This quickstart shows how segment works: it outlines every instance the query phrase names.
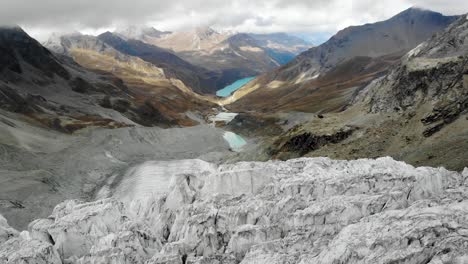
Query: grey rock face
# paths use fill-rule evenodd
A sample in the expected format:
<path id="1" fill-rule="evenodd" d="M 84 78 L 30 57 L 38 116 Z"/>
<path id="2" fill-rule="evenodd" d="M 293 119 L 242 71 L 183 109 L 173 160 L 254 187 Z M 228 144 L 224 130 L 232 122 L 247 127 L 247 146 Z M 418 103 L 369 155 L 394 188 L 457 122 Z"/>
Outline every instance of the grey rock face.
<path id="1" fill-rule="evenodd" d="M 466 88 L 464 84 L 464 77 L 467 73 L 468 60 L 465 55 L 468 51 L 468 21 L 466 17 L 462 17 L 443 32 L 435 36 L 431 39 L 421 44 L 406 55 L 398 67 L 387 76 L 370 87 L 373 98 L 371 98 L 371 112 L 384 111 L 392 111 L 396 108 L 405 109 L 409 107 L 417 107 L 424 100 L 448 99 L 457 96 L 452 95 L 448 96 L 447 93 L 461 93 L 466 92 Z"/>
<path id="2" fill-rule="evenodd" d="M 51 262 L 28 262 L 31 263 L 265 263 L 464 263 L 468 256 L 468 213 L 466 173 L 451 172 L 441 168 L 415 167 L 387 158 L 372 160 L 336 161 L 325 158 L 291 160 L 283 162 L 246 162 L 218 166 L 196 160 L 184 160 L 185 165 L 192 162 L 195 169 L 193 173 L 173 174 L 169 189 L 158 195 L 141 195 L 129 201 L 120 202 L 117 197 L 86 203 L 73 200 L 59 204 L 49 218 L 37 220 L 30 224 L 29 231 L 0 242 L 0 257 L 14 263 L 23 263 L 7 256 L 36 256 Z M 147 179 L 142 175 L 136 177 L 135 182 Z"/>
<path id="3" fill-rule="evenodd" d="M 0 244 L 3 243 L 13 237 L 16 237 L 19 233 L 8 225 L 7 220 L 2 216 L 0 216 Z"/>
<path id="4" fill-rule="evenodd" d="M 24 63 L 30 64 L 38 70 L 42 74 L 48 77 L 52 77 L 56 75 L 66 79 L 70 78 L 70 73 L 66 70 L 48 50 L 42 46 L 35 40 L 29 37 L 21 28 L 17 27 L 10 28 L 8 27 L 0 27 L 0 49 L 1 53 L 0 58 L 0 77 L 4 78 L 5 72 L 11 71 L 20 74 L 24 71 Z"/>
<path id="5" fill-rule="evenodd" d="M 440 130 L 447 124 L 451 123 L 468 110 L 468 59 L 466 55 L 468 51 L 468 20 L 464 15 L 451 25 L 443 32 L 423 43 L 408 53 L 394 70 L 386 76 L 368 86 L 357 101 L 361 99 L 368 105 L 370 112 L 394 112 L 414 110 L 425 104 L 431 104 L 432 110 L 421 121 L 427 128 L 422 135 L 428 137 Z"/>

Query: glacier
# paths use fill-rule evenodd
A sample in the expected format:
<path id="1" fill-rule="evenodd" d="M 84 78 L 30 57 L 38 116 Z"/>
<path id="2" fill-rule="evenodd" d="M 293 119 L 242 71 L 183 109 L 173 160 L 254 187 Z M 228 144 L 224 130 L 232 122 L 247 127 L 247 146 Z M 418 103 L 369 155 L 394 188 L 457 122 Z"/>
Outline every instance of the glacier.
<path id="1" fill-rule="evenodd" d="M 443 168 L 415 167 L 386 157 L 377 159 L 335 160 L 327 158 L 302 158 L 285 161 L 245 162 L 219 165 L 199 160 L 149 161 L 135 166 L 127 172 L 121 181 L 106 188 L 99 200 L 91 201 L 68 200 L 57 205 L 49 217 L 31 222 L 27 231 L 20 232 L 10 227 L 4 218 L 0 216 L 0 263 L 14 264 L 19 263 L 39 264 L 52 263 L 107 263 L 118 264 L 143 263 L 147 264 L 164 263 L 317 263 L 325 264 L 346 263 L 468 263 L 468 257 L 468 167 L 462 172 L 449 171 Z"/>

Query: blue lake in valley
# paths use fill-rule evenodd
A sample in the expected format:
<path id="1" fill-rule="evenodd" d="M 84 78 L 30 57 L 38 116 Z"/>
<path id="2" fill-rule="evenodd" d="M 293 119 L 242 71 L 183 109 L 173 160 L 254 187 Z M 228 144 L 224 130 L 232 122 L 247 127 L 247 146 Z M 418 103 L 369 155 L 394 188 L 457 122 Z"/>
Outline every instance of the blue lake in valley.
<path id="1" fill-rule="evenodd" d="M 239 89 L 255 78 L 256 77 L 248 77 L 246 78 L 240 79 L 233 83 L 220 90 L 217 91 L 216 95 L 222 97 L 226 97 L 230 96 L 233 92 Z"/>
<path id="2" fill-rule="evenodd" d="M 247 144 L 247 143 L 244 138 L 237 134 L 229 131 L 225 131 L 223 137 L 233 151 L 239 152 L 242 151 L 243 146 Z M 214 127 L 216 126 L 216 122 L 225 122 L 226 124 L 232 121 L 238 114 L 236 113 L 221 112 L 216 115 L 209 118 L 209 119 L 212 123 L 213 128 Z"/>
<path id="3" fill-rule="evenodd" d="M 228 143 L 230 147 L 233 151 L 240 152 L 243 146 L 247 144 L 247 142 L 240 136 L 232 132 L 226 131 L 223 136 L 224 138 Z"/>

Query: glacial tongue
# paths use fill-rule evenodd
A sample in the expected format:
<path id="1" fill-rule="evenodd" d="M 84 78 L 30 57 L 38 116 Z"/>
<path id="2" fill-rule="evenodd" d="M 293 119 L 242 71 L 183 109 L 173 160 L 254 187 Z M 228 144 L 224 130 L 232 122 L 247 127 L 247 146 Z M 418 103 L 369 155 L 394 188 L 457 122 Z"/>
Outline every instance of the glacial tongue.
<path id="1" fill-rule="evenodd" d="M 468 168 L 462 173 L 448 171 L 442 168 L 414 167 L 390 158 L 381 158 L 374 160 L 337 161 L 326 158 L 303 158 L 289 161 L 251 162 L 217 165 L 195 160 L 182 160 L 177 174 L 177 162 L 153 162 L 137 167 L 131 175 L 132 181 L 122 181 L 117 190 L 134 190 L 133 196 L 120 200 L 121 192 L 115 192 L 115 197 L 91 202 L 67 201 L 58 205 L 49 218 L 36 220 L 29 225 L 29 230 L 19 233 L 8 226 L 5 220 L 0 217 L 0 263 L 136 263 L 154 264 L 159 263 L 424 263 L 466 263 L 468 259 L 468 215 L 467 186 Z M 169 188 L 155 192 L 148 191 L 157 184 L 167 184 L 162 166 L 171 166 Z"/>

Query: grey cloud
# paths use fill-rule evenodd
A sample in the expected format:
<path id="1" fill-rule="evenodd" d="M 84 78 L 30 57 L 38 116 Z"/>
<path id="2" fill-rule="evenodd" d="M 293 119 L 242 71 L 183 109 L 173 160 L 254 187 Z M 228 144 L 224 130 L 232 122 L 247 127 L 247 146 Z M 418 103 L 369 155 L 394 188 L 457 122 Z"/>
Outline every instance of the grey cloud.
<path id="1" fill-rule="evenodd" d="M 258 17 L 256 17 L 255 21 L 255 25 L 260 26 L 258 27 L 271 26 L 274 22 L 274 18 L 270 17 L 266 18 Z"/>
<path id="2" fill-rule="evenodd" d="M 317 0 L 313 1 L 303 0 L 277 0 L 275 1 L 274 2 L 275 6 L 282 8 L 294 6 L 297 6 L 307 8 L 322 8 L 331 6 L 333 2 L 336 2 L 336 0 Z"/>
<path id="3" fill-rule="evenodd" d="M 468 1 L 452 0 L 411 0 L 409 1 L 413 4 L 412 5 L 437 11 L 447 15 L 457 15 L 461 14 L 468 13 Z"/>
<path id="4" fill-rule="evenodd" d="M 167 8 L 161 1 L 141 0 L 134 1 L 112 0 L 86 0 L 74 1 L 52 0 L 0 0 L 0 23 L 4 24 L 9 23 L 33 25 L 53 26 L 59 24 L 77 24 L 88 27 L 97 27 L 106 26 L 120 19 L 133 21 L 140 21 L 148 18 L 156 13 L 156 10 L 165 12 Z"/>
<path id="5" fill-rule="evenodd" d="M 371 22 L 386 19 L 404 9 L 414 5 L 448 14 L 458 14 L 468 12 L 468 0 L 394 0 L 390 1 L 378 0 L 258 0 L 104 0 L 0 0 L 0 24 L 17 24 L 38 30 L 53 29 L 71 30 L 94 29 L 110 27 L 125 24 L 142 24 L 149 23 L 156 26 L 162 25 L 164 30 L 175 30 L 202 25 L 210 25 L 220 29 L 260 32 L 287 31 L 292 32 L 334 32 L 346 26 Z"/>

